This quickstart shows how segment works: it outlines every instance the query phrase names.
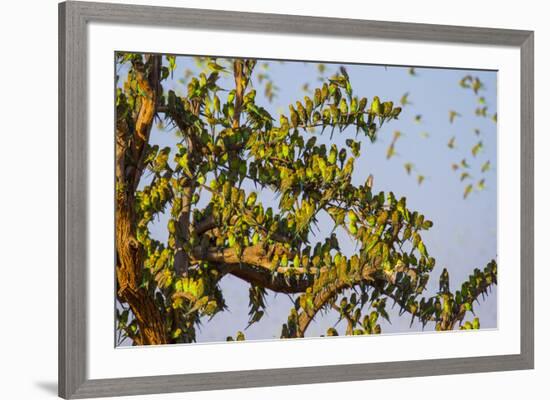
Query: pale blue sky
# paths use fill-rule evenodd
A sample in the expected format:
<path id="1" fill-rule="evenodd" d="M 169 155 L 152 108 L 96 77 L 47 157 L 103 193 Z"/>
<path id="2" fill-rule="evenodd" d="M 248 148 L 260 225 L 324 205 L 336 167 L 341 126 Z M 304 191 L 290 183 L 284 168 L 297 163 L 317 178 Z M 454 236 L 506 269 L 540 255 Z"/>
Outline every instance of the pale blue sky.
<path id="1" fill-rule="evenodd" d="M 397 197 L 406 196 L 408 208 L 419 211 L 434 222 L 434 227 L 423 235 L 428 251 L 438 260 L 425 296 L 434 295 L 440 272 L 446 266 L 451 274 L 451 288 L 455 290 L 475 267 L 483 268 L 489 260 L 497 257 L 496 159 L 497 127 L 490 117 L 496 109 L 496 89 L 497 73 L 493 71 L 471 71 L 448 69 L 416 68 L 416 76 L 409 75 L 407 67 L 363 65 L 346 65 L 355 95 L 367 97 L 370 101 L 377 94 L 383 101 L 392 100 L 396 105 L 406 91 L 412 104 L 405 107 L 399 119 L 385 124 L 379 132 L 378 141 L 373 145 L 363 137 L 362 156 L 356 161 L 354 183 L 363 183 L 370 173 L 374 175 L 374 191 L 393 191 Z M 268 110 L 277 120 L 279 111 L 286 112 L 288 103 L 304 99 L 303 84 L 307 82 L 312 89 L 319 85 L 316 63 L 268 61 L 269 68 L 264 71 L 260 60 L 256 72 L 265 72 L 272 78 L 279 89 L 273 103 L 269 103 L 257 81 L 253 82 L 258 92 L 257 102 Z M 248 284 L 229 275 L 221 284 L 229 311 L 217 314 L 209 323 L 206 319 L 197 332 L 198 342 L 223 340 L 248 326 Z M 292 302 L 288 296 L 270 293 L 267 299 L 268 309 L 263 319 L 245 331 L 247 339 L 270 339 L 279 337 L 281 326 L 286 320 Z M 485 86 L 479 94 L 486 99 L 489 118 L 476 116 L 477 98 L 473 91 L 461 88 L 458 81 L 468 74 L 479 77 Z M 490 297 L 474 308 L 483 328 L 495 328 L 497 324 L 496 287 Z M 188 68 L 196 71 L 197 67 L 191 57 L 179 56 L 173 78 L 165 85 L 185 95 L 187 86 L 178 82 Z M 421 325 L 415 324 L 409 329 L 409 316 L 400 318 L 392 313 L 392 324 L 382 322 L 382 333 L 391 333 L 421 330 Z M 338 317 L 332 312 L 326 315 L 319 314 L 315 323 L 310 326 L 306 336 L 318 336 L 335 323 Z M 172 131 L 153 129 L 151 141 L 162 146 L 173 145 L 177 142 Z M 355 137 L 355 128 L 343 134 L 335 133 L 331 141 L 329 129 L 318 139 L 318 143 L 334 143 L 343 147 L 346 138 Z M 453 171 L 450 164 L 459 162 L 465 158 L 470 166 L 468 171 L 473 178 L 460 182 L 460 171 Z M 161 218 L 151 227 L 153 236 L 164 241 L 167 237 L 166 218 Z M 467 183 L 475 184 L 480 178 L 485 178 L 486 190 L 475 191 L 464 201 L 463 192 Z M 396 143 L 396 155 L 387 161 L 386 150 L 396 129 L 404 134 Z M 345 254 L 352 254 L 355 246 L 341 234 L 341 246 Z M 321 218 L 319 237 L 331 230 L 328 218 Z M 483 149 L 475 158 L 470 150 L 478 141 L 483 141 Z M 452 108 L 461 114 L 452 125 L 449 121 L 449 112 Z M 220 87 L 232 89 L 230 76 L 220 81 Z M 340 65 L 327 64 L 326 76 L 332 75 Z M 407 175 L 404 165 L 407 161 L 415 164 L 411 176 Z M 451 150 L 446 145 L 452 136 L 456 136 L 456 148 Z M 489 159 L 492 168 L 482 175 L 481 167 Z M 266 203 L 274 204 L 271 193 L 264 193 Z M 420 187 L 416 180 L 418 174 L 424 175 L 426 179 Z M 414 122 L 415 116 L 422 115 L 421 123 Z M 479 137 L 474 133 L 474 129 L 480 129 Z M 343 322 L 337 328 L 346 329 Z"/>

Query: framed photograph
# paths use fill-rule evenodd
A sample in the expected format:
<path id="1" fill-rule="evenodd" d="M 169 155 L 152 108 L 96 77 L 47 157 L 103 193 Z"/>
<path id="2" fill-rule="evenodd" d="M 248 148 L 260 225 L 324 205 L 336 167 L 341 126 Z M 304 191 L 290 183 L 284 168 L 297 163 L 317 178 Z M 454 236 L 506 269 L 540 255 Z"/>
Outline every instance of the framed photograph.
<path id="1" fill-rule="evenodd" d="M 65 399 L 526 369 L 534 366 L 533 275 L 533 34 L 526 31 L 66 1 L 59 6 L 59 395 Z"/>

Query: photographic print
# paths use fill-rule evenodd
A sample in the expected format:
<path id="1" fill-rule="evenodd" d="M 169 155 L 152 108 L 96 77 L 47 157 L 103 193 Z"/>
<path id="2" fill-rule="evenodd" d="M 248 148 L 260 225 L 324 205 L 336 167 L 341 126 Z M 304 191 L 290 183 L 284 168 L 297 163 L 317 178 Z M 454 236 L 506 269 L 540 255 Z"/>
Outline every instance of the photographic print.
<path id="1" fill-rule="evenodd" d="M 114 55 L 115 137 L 115 235 L 116 241 L 115 346 L 130 346 L 285 339 L 388 334 L 415 334 L 497 329 L 497 71 L 289 60 L 248 59 L 195 55 L 150 54 L 120 51 Z"/>

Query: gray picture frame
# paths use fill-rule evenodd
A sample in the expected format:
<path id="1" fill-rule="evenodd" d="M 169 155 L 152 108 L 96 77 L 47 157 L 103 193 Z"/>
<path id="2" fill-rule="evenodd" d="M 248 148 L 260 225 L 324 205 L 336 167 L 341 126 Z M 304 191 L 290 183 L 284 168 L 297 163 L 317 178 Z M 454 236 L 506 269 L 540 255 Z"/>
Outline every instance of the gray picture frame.
<path id="1" fill-rule="evenodd" d="M 253 13 L 84 2 L 66 2 L 59 4 L 59 396 L 66 398 L 82 398 L 286 385 L 496 371 L 534 369 L 534 35 L 531 31 L 372 21 Z M 160 376 L 148 376 L 114 379 L 89 380 L 86 369 L 87 359 L 87 250 L 88 156 L 87 123 L 87 25 L 91 22 L 214 29 L 346 37 L 409 40 L 455 44 L 472 44 L 519 47 L 521 54 L 521 133 L 521 203 L 521 276 L 521 353 L 517 354 L 477 357 L 309 367 Z"/>

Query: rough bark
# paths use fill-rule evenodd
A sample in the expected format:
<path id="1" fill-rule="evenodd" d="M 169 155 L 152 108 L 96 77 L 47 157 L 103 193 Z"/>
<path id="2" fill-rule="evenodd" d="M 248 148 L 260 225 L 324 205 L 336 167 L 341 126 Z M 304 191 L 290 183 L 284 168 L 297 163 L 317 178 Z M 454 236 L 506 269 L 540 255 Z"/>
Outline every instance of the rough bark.
<path id="1" fill-rule="evenodd" d="M 161 344 L 168 343 L 162 316 L 153 299 L 145 289 L 140 287 L 142 276 L 142 251 L 134 235 L 135 229 L 135 217 L 127 201 L 118 198 L 116 208 L 117 219 L 116 224 L 117 273 L 118 289 L 117 293 L 120 301 L 128 304 L 136 318 L 141 338 L 140 339 L 143 344 Z"/>

